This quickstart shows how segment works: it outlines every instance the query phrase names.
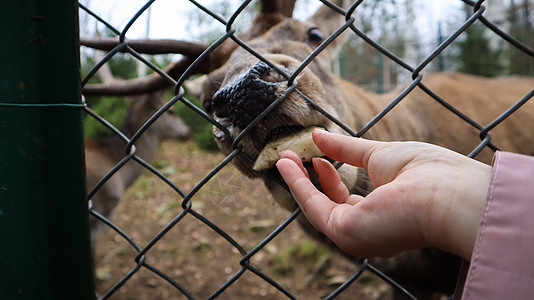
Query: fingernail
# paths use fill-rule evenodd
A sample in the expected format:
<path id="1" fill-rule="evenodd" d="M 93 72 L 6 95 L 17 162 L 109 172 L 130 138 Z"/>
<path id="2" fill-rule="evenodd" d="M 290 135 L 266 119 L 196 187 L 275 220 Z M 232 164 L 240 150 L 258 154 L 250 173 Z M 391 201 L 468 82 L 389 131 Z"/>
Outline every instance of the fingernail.
<path id="1" fill-rule="evenodd" d="M 328 161 L 323 158 L 319 157 L 315 157 L 313 158 L 312 159 L 312 163 L 314 167 L 314 169 L 316 165 L 322 163 L 329 163 Z"/>
<path id="2" fill-rule="evenodd" d="M 314 157 L 316 158 L 312 158 L 312 164 L 314 169 L 316 169 L 317 164 L 318 162 L 318 158 Z"/>
<path id="3" fill-rule="evenodd" d="M 279 168 L 279 164 L 282 160 L 286 160 L 285 159 L 281 159 L 279 160 L 275 163 L 276 168 L 279 170 L 279 171 L 282 176 L 284 175 L 284 171 L 283 167 L 282 169 Z"/>

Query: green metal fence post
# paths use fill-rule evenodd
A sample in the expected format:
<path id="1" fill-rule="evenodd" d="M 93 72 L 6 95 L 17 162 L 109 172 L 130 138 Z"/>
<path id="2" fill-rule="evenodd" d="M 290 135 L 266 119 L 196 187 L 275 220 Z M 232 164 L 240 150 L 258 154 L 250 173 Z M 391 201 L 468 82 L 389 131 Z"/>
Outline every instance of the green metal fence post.
<path id="1" fill-rule="evenodd" d="M 36 0 L 8 0 L 3 2 L 0 11 L 0 57 L 2 61 L 0 69 L 0 299 L 95 299 L 91 261 L 87 206 L 85 195 L 85 185 L 79 63 L 78 26 L 78 6 L 76 0 L 58 0 L 54 1 Z"/>

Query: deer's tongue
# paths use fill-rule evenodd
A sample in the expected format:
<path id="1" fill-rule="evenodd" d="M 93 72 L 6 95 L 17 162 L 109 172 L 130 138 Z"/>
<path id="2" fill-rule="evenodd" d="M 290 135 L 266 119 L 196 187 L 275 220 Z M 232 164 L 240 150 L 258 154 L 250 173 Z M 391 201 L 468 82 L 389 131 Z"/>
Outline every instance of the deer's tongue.
<path id="1" fill-rule="evenodd" d="M 312 131 L 319 127 L 312 126 L 296 133 L 267 143 L 258 156 L 253 166 L 254 170 L 259 171 L 272 168 L 279 158 L 278 154 L 285 150 L 292 150 L 304 161 L 311 161 L 312 158 L 325 156 L 324 155 L 315 144 L 312 138 Z"/>

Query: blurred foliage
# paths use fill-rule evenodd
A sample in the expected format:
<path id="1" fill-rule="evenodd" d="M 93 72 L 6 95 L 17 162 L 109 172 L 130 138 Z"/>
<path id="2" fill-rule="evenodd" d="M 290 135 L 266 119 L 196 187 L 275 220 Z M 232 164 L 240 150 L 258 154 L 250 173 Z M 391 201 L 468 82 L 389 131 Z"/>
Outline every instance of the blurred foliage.
<path id="1" fill-rule="evenodd" d="M 118 97 L 90 97 L 86 99 L 86 101 L 89 107 L 107 121 L 117 128 L 121 127 L 130 103 L 126 98 Z M 84 136 L 94 139 L 100 139 L 112 135 L 112 131 L 109 129 L 99 121 L 91 116 L 85 114 L 84 123 Z"/>
<path id="2" fill-rule="evenodd" d="M 123 79 L 132 79 L 137 77 L 138 73 L 137 71 L 138 69 L 137 59 L 128 54 L 118 53 L 112 57 L 109 61 L 109 66 L 113 75 L 118 78 Z"/>
<path id="3" fill-rule="evenodd" d="M 126 97 L 116 97 L 104 96 L 102 97 L 87 97 L 86 100 L 87 105 L 100 116 L 117 128 L 121 128 L 125 116 L 130 103 Z M 116 54 L 108 63 L 114 77 L 125 79 L 130 79 L 137 77 L 137 60 L 130 55 L 124 54 Z M 94 139 L 99 139 L 108 137 L 112 135 L 112 131 L 110 130 L 99 121 L 88 115 L 84 116 L 84 136 Z M 82 66 L 81 68 L 82 76 L 85 76 L 95 64 L 94 60 L 88 53 L 82 59 Z M 97 73 L 87 82 L 91 84 L 102 83 Z"/>
<path id="4" fill-rule="evenodd" d="M 464 39 L 458 43 L 459 53 L 458 58 L 460 65 L 458 71 L 473 74 L 491 77 L 514 74 L 534 76 L 534 61 L 530 55 L 518 49 L 514 46 L 498 36 L 481 23 L 477 22 L 471 26 L 463 35 Z M 532 0 L 511 0 L 507 6 L 502 22 L 499 27 L 507 30 L 510 35 L 527 46 L 534 47 L 534 25 L 532 21 L 532 17 L 534 10 L 534 5 Z M 469 11 L 470 7 L 466 5 L 466 16 L 470 15 Z"/>
<path id="5" fill-rule="evenodd" d="M 410 23 L 406 18 L 409 14 L 407 8 L 408 0 L 394 0 L 390 1 L 363 1 L 356 11 L 358 16 L 355 22 L 356 27 L 366 34 L 373 40 L 408 63 L 407 57 L 415 57 L 419 63 L 448 37 L 452 35 L 473 13 L 473 6 L 466 4 L 457 6 L 449 14 L 442 16 L 444 20 L 435 20 L 439 24 L 435 33 L 431 28 L 416 28 L 417 41 L 414 45 L 402 34 Z M 425 68 L 425 72 L 451 71 L 467 73 L 490 77 L 518 74 L 534 76 L 534 61 L 531 56 L 512 45 L 486 27 L 481 21 L 477 20 Z M 406 80 L 406 70 L 385 56 L 360 38 L 353 35 L 348 43 L 340 50 L 339 62 L 333 67 L 342 77 L 372 91 L 378 92 L 389 89 Z M 502 9 L 492 11 L 489 20 L 527 46 L 534 49 L 534 0 L 511 0 L 501 4 Z M 422 20 L 421 10 L 414 10 L 415 16 L 418 20 Z M 415 1 L 416 7 L 423 1 Z"/>
<path id="6" fill-rule="evenodd" d="M 501 51 L 490 46 L 490 40 L 487 36 L 488 30 L 482 23 L 475 23 L 468 28 L 464 33 L 465 40 L 458 42 L 459 51 L 458 60 L 461 62 L 458 70 L 460 72 L 489 77 L 494 77 L 502 73 L 503 69 L 500 58 Z"/>
<path id="7" fill-rule="evenodd" d="M 397 85 L 397 79 L 403 69 L 362 39 L 355 35 L 351 35 L 350 39 L 340 50 L 337 64 L 334 71 L 343 78 L 374 92 L 382 92 L 384 83 L 386 91 Z M 396 55 L 401 58 L 406 56 L 407 46 L 408 41 L 402 32 L 409 22 L 405 16 L 406 4 L 404 0 L 393 0 L 389 1 L 364 1 L 357 8 L 357 16 L 354 25 L 370 38 Z M 419 49 L 416 45 L 410 48 Z M 413 55 L 420 56 L 419 52 Z M 416 43 L 418 41 L 410 41 Z"/>
<path id="8" fill-rule="evenodd" d="M 529 47 L 534 48 L 534 24 L 533 20 L 534 16 L 534 2 L 527 0 L 523 0 L 521 1 L 512 1 L 507 12 L 507 19 L 510 24 L 510 34 Z M 505 56 L 510 62 L 507 67 L 507 72 L 510 74 L 518 74 L 534 76 L 534 59 L 528 54 L 518 50 L 513 47 L 509 47 L 508 49 L 505 49 Z"/>

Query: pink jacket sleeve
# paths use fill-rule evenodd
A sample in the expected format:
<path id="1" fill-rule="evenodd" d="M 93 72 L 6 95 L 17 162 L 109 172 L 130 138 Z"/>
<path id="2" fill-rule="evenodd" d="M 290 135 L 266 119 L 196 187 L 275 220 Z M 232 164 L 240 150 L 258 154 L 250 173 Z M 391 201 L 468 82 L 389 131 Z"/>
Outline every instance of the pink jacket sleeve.
<path id="1" fill-rule="evenodd" d="M 534 157 L 504 152 L 496 152 L 493 164 L 493 177 L 489 190 L 484 214 L 482 218 L 470 265 L 465 265 L 459 280 L 459 287 L 455 295 L 455 299 L 469 300 L 488 299 L 534 299 Z M 461 286 L 465 279 L 463 290 Z"/>

